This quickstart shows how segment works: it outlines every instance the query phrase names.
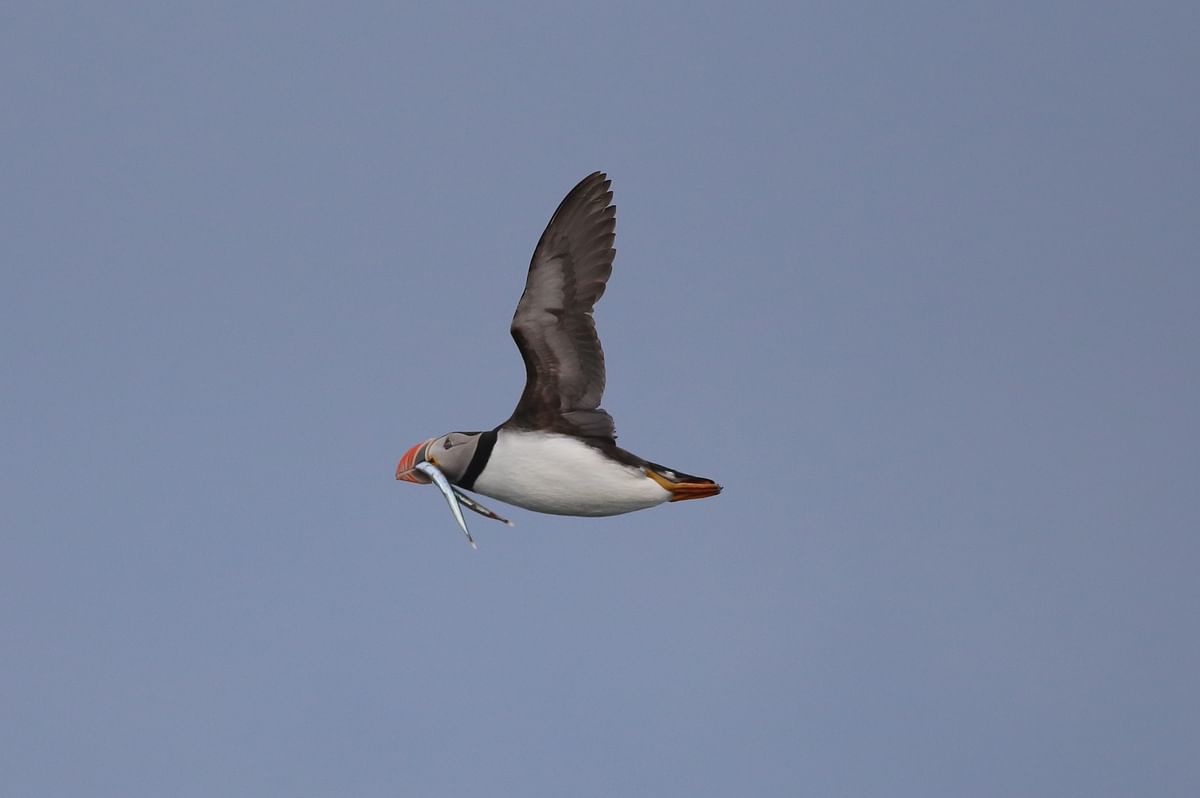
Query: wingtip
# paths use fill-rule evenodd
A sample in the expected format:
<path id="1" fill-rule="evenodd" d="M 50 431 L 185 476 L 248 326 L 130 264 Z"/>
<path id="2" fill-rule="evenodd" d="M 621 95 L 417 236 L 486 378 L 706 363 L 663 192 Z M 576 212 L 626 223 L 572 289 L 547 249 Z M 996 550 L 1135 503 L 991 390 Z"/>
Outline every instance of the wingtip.
<path id="1" fill-rule="evenodd" d="M 604 192 L 610 195 L 608 199 L 611 201 L 611 180 L 606 172 L 598 170 L 590 174 L 578 183 L 576 188 L 579 189 L 586 186 L 590 188 L 593 185 L 597 184 L 601 185 Z"/>

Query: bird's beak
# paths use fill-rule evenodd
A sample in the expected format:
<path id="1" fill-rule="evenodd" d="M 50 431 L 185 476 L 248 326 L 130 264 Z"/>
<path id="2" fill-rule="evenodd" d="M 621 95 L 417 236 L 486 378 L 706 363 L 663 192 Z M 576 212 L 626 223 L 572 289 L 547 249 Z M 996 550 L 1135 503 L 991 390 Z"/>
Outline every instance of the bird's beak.
<path id="1" fill-rule="evenodd" d="M 432 481 L 428 476 L 415 469 L 416 464 L 425 461 L 428 446 L 435 439 L 431 438 L 410 448 L 399 461 L 396 471 L 396 479 L 421 484 L 427 484 Z"/>

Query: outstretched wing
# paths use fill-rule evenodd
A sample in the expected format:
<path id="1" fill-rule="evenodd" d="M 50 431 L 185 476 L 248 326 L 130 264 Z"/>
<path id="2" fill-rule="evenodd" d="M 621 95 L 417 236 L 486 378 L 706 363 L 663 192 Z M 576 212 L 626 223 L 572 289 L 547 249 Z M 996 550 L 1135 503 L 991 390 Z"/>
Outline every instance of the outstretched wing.
<path id="1" fill-rule="evenodd" d="M 582 180 L 560 203 L 534 251 L 525 288 L 513 318 L 511 332 L 525 362 L 527 379 L 522 396 L 506 426 L 528 429 L 545 429 L 612 440 L 615 436 L 612 418 L 599 407 L 605 385 L 604 358 L 592 315 L 594 304 L 604 292 L 615 254 L 615 207 L 611 203 L 610 181 L 599 171 Z"/>

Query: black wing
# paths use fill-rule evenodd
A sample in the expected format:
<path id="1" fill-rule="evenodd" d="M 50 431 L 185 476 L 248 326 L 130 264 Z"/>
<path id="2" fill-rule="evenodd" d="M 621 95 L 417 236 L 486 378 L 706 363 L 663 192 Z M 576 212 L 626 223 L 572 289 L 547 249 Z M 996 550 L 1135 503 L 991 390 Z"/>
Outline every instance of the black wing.
<path id="1" fill-rule="evenodd" d="M 604 358 L 592 315 L 594 304 L 604 292 L 615 254 L 615 207 L 611 203 L 610 181 L 599 171 L 582 180 L 559 205 L 537 245 L 529 269 L 525 288 L 514 315 L 511 332 L 525 362 L 527 379 L 523 394 L 506 426 L 527 429 L 546 429 L 612 441 L 615 436 L 612 418 L 599 407 L 605 385 Z"/>

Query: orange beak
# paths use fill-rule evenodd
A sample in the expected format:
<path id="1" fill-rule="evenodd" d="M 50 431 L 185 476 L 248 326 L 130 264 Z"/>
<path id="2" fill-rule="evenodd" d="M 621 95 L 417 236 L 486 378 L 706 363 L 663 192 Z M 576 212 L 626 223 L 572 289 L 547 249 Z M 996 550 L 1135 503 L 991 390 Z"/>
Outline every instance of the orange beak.
<path id="1" fill-rule="evenodd" d="M 427 447 L 435 439 L 431 438 L 410 448 L 399 461 L 396 471 L 396 479 L 421 484 L 431 483 L 431 479 L 419 471 L 413 470 L 416 464 L 425 460 Z"/>

